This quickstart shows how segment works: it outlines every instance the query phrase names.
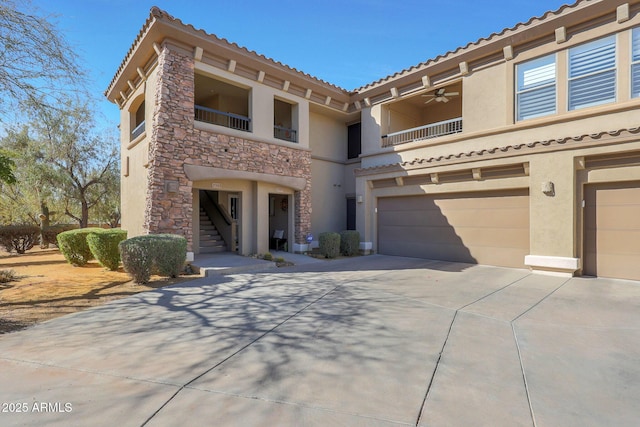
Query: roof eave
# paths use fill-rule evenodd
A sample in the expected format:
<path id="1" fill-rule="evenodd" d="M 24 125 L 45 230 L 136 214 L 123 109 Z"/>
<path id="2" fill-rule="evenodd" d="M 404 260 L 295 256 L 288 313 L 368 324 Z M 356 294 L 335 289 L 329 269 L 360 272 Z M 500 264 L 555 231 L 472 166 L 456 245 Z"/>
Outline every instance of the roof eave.
<path id="1" fill-rule="evenodd" d="M 361 87 L 354 90 L 356 94 L 354 100 L 374 97 L 389 91 L 393 87 L 402 87 L 419 78 L 415 75 L 435 74 L 457 68 L 460 63 L 478 60 L 501 51 L 508 46 L 513 47 L 539 39 L 553 33 L 558 27 L 566 25 L 575 25 L 590 20 L 607 13 L 619 6 L 626 3 L 636 3 L 638 1 L 620 0 L 595 1 L 591 0 L 579 0 L 570 5 L 564 5 L 554 11 L 549 11 L 539 17 L 533 17 L 527 21 L 480 39 L 414 66 Z"/>

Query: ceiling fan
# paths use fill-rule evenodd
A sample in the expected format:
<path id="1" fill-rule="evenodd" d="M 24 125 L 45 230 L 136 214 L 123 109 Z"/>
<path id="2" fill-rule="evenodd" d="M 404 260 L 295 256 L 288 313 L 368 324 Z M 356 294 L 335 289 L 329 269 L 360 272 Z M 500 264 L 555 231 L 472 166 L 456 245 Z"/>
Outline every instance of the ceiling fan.
<path id="1" fill-rule="evenodd" d="M 429 97 L 431 98 L 424 103 L 427 104 L 433 101 L 446 103 L 449 102 L 449 97 L 458 96 L 460 92 L 446 92 L 446 88 L 441 88 L 436 90 L 433 94 L 429 94 L 421 95 L 423 97 Z"/>

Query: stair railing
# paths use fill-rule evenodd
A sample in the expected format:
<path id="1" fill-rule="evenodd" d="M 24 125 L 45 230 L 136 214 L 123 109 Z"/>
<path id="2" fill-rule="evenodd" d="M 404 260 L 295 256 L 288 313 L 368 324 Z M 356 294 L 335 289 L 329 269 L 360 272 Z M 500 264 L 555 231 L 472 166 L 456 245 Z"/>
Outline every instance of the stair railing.
<path id="1" fill-rule="evenodd" d="M 237 224 L 236 220 L 233 219 L 224 207 L 219 204 L 208 192 L 205 192 L 206 196 L 206 203 L 202 204 L 205 211 L 220 234 L 225 243 L 231 252 L 236 252 L 237 248 L 236 244 Z"/>

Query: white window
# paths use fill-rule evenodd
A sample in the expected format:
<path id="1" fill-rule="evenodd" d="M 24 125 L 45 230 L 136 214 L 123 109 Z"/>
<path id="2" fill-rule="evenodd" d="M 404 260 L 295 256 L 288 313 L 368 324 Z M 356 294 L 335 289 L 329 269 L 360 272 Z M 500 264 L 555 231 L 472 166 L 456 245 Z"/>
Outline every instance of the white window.
<path id="1" fill-rule="evenodd" d="M 616 97 L 616 49 L 615 36 L 611 36 L 573 48 L 569 50 L 569 110 L 573 110 L 615 101 Z"/>
<path id="2" fill-rule="evenodd" d="M 631 79 L 632 97 L 640 97 L 640 26 L 632 31 L 632 52 Z"/>
<path id="3" fill-rule="evenodd" d="M 517 76 L 516 89 L 516 112 L 517 120 L 523 120 L 552 114 L 556 112 L 556 62 L 555 55 L 549 55 L 544 57 L 533 60 L 517 65 L 516 72 Z"/>

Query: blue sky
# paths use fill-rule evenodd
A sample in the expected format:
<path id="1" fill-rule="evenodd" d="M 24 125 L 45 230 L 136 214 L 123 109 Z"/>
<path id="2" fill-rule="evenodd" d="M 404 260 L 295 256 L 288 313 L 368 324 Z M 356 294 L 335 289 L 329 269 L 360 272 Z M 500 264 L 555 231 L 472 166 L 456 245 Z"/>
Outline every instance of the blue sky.
<path id="1" fill-rule="evenodd" d="M 239 0 L 231 1 L 207 0 L 32 0 L 32 4 L 45 14 L 53 14 L 60 30 L 78 53 L 92 79 L 90 87 L 100 101 L 99 109 L 104 116 L 102 128 L 116 126 L 119 118 L 117 107 L 105 100 L 102 95 L 154 5 L 187 23 L 346 89 L 354 89 L 501 30 L 574 1 L 550 0 L 335 0 L 311 1 L 298 0 L 268 1 Z"/>

